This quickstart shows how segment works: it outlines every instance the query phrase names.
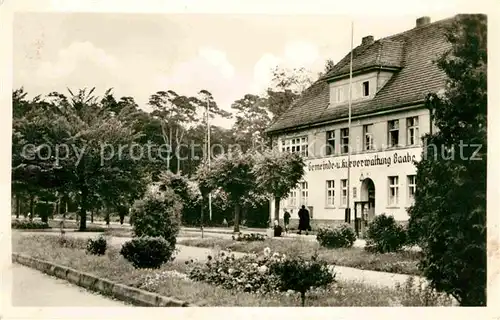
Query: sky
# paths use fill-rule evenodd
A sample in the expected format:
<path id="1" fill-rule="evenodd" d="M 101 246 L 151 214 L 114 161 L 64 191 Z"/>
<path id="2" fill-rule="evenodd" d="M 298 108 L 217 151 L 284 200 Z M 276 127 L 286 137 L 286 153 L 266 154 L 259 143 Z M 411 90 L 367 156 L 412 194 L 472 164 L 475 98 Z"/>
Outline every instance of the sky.
<path id="1" fill-rule="evenodd" d="M 96 93 L 102 95 L 106 89 L 111 88 L 117 97 L 132 96 L 142 109 L 149 110 L 147 102 L 150 95 L 160 90 L 173 90 L 179 94 L 193 96 L 203 89 L 210 91 L 221 108 L 230 111 L 231 104 L 248 93 L 263 94 L 270 83 L 272 67 L 298 68 L 303 67 L 315 74 L 323 70 L 326 59 L 332 59 L 336 63 L 349 52 L 351 37 L 351 20 L 354 24 L 353 46 L 360 45 L 362 37 L 370 35 L 377 39 L 413 28 L 419 15 L 379 16 L 352 17 L 345 15 L 196 14 L 71 13 L 43 12 L 34 13 L 16 12 L 14 16 L 13 33 L 13 88 L 23 87 L 32 96 L 58 91 L 66 93 L 68 88 L 72 89 L 96 87 Z M 233 120 L 216 119 L 215 124 L 229 128 Z M 433 22 L 454 14 L 453 13 L 429 15 Z"/>

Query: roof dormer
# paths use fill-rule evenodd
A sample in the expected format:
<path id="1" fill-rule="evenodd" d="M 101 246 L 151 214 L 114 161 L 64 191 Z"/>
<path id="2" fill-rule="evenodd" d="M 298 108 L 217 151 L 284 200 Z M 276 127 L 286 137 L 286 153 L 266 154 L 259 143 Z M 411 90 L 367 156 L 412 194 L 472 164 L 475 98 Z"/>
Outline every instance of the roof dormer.
<path id="1" fill-rule="evenodd" d="M 399 71 L 403 66 L 403 56 L 404 42 L 387 40 L 383 39 L 374 41 L 373 36 L 367 36 L 362 38 L 361 44 L 352 51 L 352 101 L 364 100 L 373 98 L 380 89 L 384 86 L 394 73 Z M 330 105 L 332 106 L 347 103 L 349 99 L 350 53 L 336 65 L 326 74 L 324 78 L 330 84 Z"/>

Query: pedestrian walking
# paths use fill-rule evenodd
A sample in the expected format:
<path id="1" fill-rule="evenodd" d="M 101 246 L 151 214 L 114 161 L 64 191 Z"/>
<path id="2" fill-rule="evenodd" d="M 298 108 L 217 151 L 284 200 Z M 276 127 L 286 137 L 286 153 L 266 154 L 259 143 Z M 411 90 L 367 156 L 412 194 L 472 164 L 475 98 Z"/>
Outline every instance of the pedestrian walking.
<path id="1" fill-rule="evenodd" d="M 284 209 L 284 225 L 285 233 L 288 233 L 289 224 L 291 215 L 290 214 L 287 209 Z"/>
<path id="2" fill-rule="evenodd" d="M 302 234 L 302 230 L 306 232 L 306 235 L 308 235 L 308 231 L 312 230 L 311 229 L 310 224 L 310 219 L 309 212 L 305 207 L 305 205 L 302 205 L 302 206 L 298 213 L 299 217 L 299 229 L 298 234 Z"/>

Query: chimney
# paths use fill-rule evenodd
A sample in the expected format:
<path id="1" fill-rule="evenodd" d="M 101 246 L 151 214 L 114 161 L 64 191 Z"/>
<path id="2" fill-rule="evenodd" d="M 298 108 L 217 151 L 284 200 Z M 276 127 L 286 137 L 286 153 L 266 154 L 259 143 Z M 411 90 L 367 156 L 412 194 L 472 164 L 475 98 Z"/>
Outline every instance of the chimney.
<path id="1" fill-rule="evenodd" d="M 362 42 L 361 44 L 362 46 L 367 45 L 369 45 L 373 43 L 374 41 L 374 37 L 370 35 L 371 36 L 366 36 L 362 38 Z"/>
<path id="2" fill-rule="evenodd" d="M 416 21 L 416 28 L 424 26 L 431 23 L 430 17 L 426 16 L 424 16 L 419 18 Z"/>

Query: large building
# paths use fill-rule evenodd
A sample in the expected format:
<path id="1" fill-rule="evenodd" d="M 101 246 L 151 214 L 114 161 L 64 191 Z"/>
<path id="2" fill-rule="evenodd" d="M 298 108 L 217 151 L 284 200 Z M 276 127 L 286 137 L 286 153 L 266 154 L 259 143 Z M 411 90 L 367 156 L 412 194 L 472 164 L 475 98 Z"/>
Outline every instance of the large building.
<path id="1" fill-rule="evenodd" d="M 304 155 L 306 164 L 304 180 L 281 202 L 282 207 L 292 211 L 292 219 L 298 219 L 297 213 L 301 204 L 309 207 L 313 224 L 333 224 L 345 221 L 347 202 L 350 203 L 352 221 L 357 217 L 361 234 L 373 216 L 384 213 L 394 216 L 396 220 L 404 222 L 408 219 L 407 208 L 412 204 L 415 187 L 416 168 L 413 161 L 421 159 L 423 136 L 433 128 L 428 111 L 423 105 L 427 93 L 437 93 L 445 89 L 446 76 L 433 61 L 451 47 L 445 36 L 446 28 L 455 18 L 443 20 L 432 23 L 428 17 L 417 18 L 414 29 L 376 40 L 371 36 L 363 37 L 359 45 L 352 51 L 352 76 L 351 131 L 349 136 L 348 116 L 349 112 L 350 52 L 325 75 L 317 81 L 280 117 L 267 130 L 274 144 L 283 151 L 296 152 Z M 347 192 L 348 178 L 348 148 L 351 148 L 350 193 Z M 271 213 L 275 207 L 271 202 Z"/>

